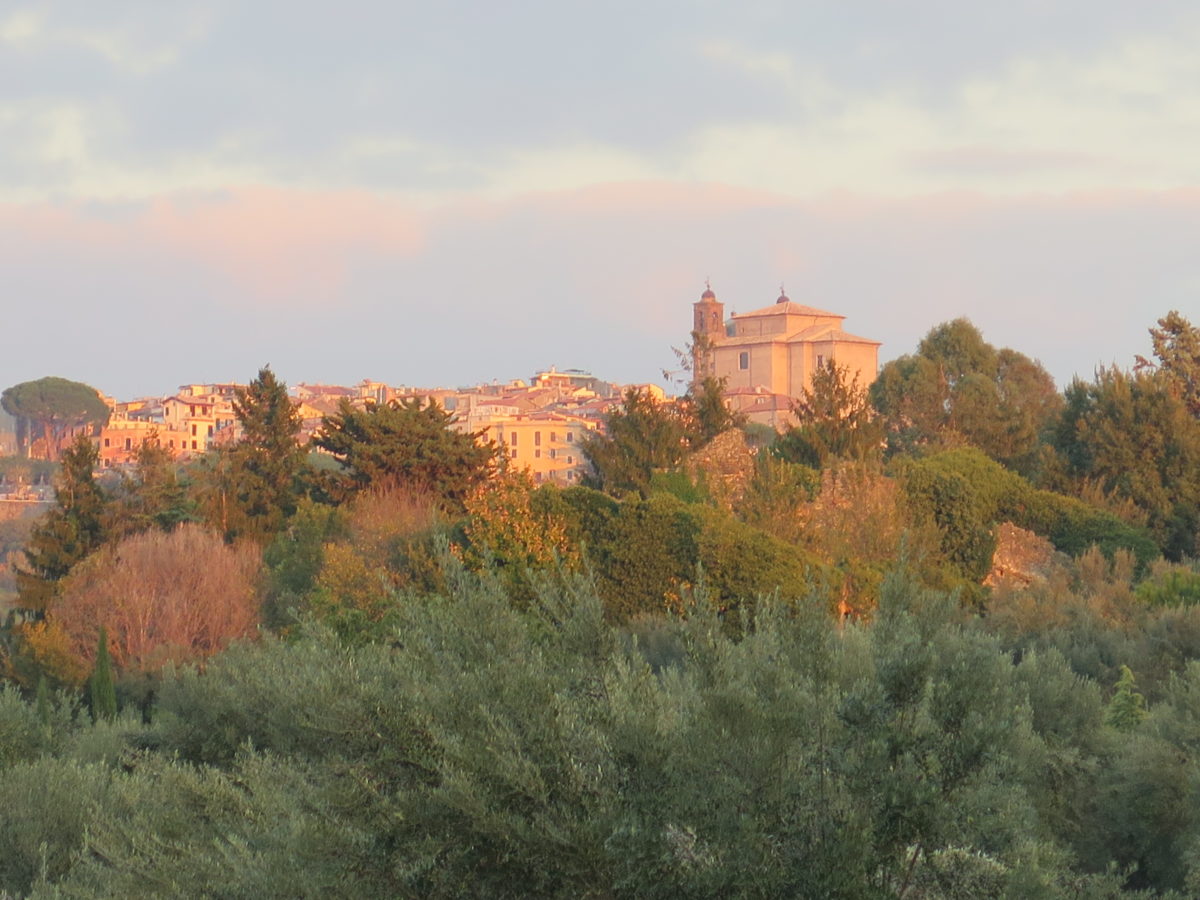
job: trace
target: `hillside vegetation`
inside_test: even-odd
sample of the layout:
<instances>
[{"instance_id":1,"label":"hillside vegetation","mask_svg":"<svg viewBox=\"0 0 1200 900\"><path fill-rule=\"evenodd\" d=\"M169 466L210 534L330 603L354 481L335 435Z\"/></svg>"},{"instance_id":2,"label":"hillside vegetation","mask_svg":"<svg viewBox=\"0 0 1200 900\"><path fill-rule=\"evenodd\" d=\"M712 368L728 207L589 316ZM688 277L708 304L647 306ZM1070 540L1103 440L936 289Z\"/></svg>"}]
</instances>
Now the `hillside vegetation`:
<instances>
[{"instance_id":1,"label":"hillside vegetation","mask_svg":"<svg viewBox=\"0 0 1200 900\"><path fill-rule=\"evenodd\" d=\"M631 392L584 450L593 467L588 486L536 485L475 436L450 431L444 411L417 403L339 410L317 440L336 463L314 467L296 444L298 425L284 387L267 368L237 398L246 440L185 467L147 443L134 473L97 481L94 446L82 437L63 450L56 505L27 532L3 642L5 685L0 693L0 890L13 897L538 897L1089 898L1198 896L1200 886L1200 571L1194 563L1200 510L1200 338L1173 312L1150 331L1154 361L1075 382L1060 395L1040 365L1014 350L992 348L965 319L935 327L914 353L887 364L868 394L831 363L796 406L798 426L768 439L724 408L720 383L705 380L674 406ZM1016 573L996 546L1018 534L1041 563ZM715 439L738 464L719 474L707 461Z\"/></svg>"}]
</instances>

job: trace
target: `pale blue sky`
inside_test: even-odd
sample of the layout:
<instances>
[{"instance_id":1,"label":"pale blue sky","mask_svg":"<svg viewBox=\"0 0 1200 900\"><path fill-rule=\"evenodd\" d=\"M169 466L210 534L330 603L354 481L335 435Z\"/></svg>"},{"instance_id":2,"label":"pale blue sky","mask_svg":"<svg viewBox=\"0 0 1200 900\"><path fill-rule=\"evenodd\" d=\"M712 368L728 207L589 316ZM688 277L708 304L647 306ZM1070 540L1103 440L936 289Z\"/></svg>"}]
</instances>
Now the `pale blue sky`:
<instances>
[{"instance_id":1,"label":"pale blue sky","mask_svg":"<svg viewBox=\"0 0 1200 900\"><path fill-rule=\"evenodd\" d=\"M0 271L5 294L0 383L59 373L121 396L166 392L185 380L246 379L267 361L288 381L453 384L528 376L543 365L578 366L618 381L656 380L682 341L705 276L733 310L771 303L782 280L793 299L845 313L849 330L884 341L883 359L908 352L933 324L965 314L993 341L1039 357L1060 381L1147 350L1146 329L1171 307L1200 322L1200 154L1200 10L1190 3L739 2L289 3L285 2L0 3Z\"/></svg>"}]
</instances>

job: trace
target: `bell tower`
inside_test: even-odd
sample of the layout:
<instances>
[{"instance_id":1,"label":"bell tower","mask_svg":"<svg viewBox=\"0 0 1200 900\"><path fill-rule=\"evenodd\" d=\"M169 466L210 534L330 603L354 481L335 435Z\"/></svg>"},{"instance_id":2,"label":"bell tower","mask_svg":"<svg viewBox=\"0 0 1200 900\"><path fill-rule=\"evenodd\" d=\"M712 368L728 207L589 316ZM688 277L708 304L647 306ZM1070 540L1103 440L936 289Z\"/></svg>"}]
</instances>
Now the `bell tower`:
<instances>
[{"instance_id":1,"label":"bell tower","mask_svg":"<svg viewBox=\"0 0 1200 900\"><path fill-rule=\"evenodd\" d=\"M706 279L706 288L699 300L693 304L694 314L691 346L693 381L697 382L714 373L711 349L725 335L724 314L724 304L719 302Z\"/></svg>"}]
</instances>

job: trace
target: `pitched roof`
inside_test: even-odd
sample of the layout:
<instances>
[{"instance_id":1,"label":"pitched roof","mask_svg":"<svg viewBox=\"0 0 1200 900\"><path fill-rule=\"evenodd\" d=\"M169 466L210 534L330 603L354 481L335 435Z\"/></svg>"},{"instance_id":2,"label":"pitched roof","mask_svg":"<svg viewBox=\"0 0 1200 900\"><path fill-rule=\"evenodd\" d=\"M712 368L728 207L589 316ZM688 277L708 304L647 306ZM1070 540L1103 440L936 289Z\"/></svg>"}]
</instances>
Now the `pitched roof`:
<instances>
[{"instance_id":1,"label":"pitched roof","mask_svg":"<svg viewBox=\"0 0 1200 900\"><path fill-rule=\"evenodd\" d=\"M849 333L830 325L816 326L787 336L788 342L798 342L802 341L815 342L860 343L881 346L881 342Z\"/></svg>"},{"instance_id":2,"label":"pitched roof","mask_svg":"<svg viewBox=\"0 0 1200 900\"><path fill-rule=\"evenodd\" d=\"M732 318L737 319L755 317L777 316L783 314L790 315L832 317L844 320L845 316L789 301L784 302L777 302L766 307L744 313L733 313Z\"/></svg>"}]
</instances>

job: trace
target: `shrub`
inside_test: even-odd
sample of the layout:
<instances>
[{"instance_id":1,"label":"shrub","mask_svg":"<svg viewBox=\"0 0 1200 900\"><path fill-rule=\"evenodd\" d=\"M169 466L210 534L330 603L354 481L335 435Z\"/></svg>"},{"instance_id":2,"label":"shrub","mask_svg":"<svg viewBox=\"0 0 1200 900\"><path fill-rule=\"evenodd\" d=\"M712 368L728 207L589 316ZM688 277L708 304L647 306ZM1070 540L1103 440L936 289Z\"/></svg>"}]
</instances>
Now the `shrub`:
<instances>
[{"instance_id":1,"label":"shrub","mask_svg":"<svg viewBox=\"0 0 1200 900\"><path fill-rule=\"evenodd\" d=\"M195 525L182 525L171 533L145 532L100 550L78 566L64 582L61 593L48 615L48 622L66 633L72 655L90 670L94 661L101 625L107 628L114 667L118 672L158 670L164 663L207 656L225 647L233 639L254 636L260 618L256 588L261 558L256 547L246 543L229 546L218 536Z\"/></svg>"}]
</instances>

